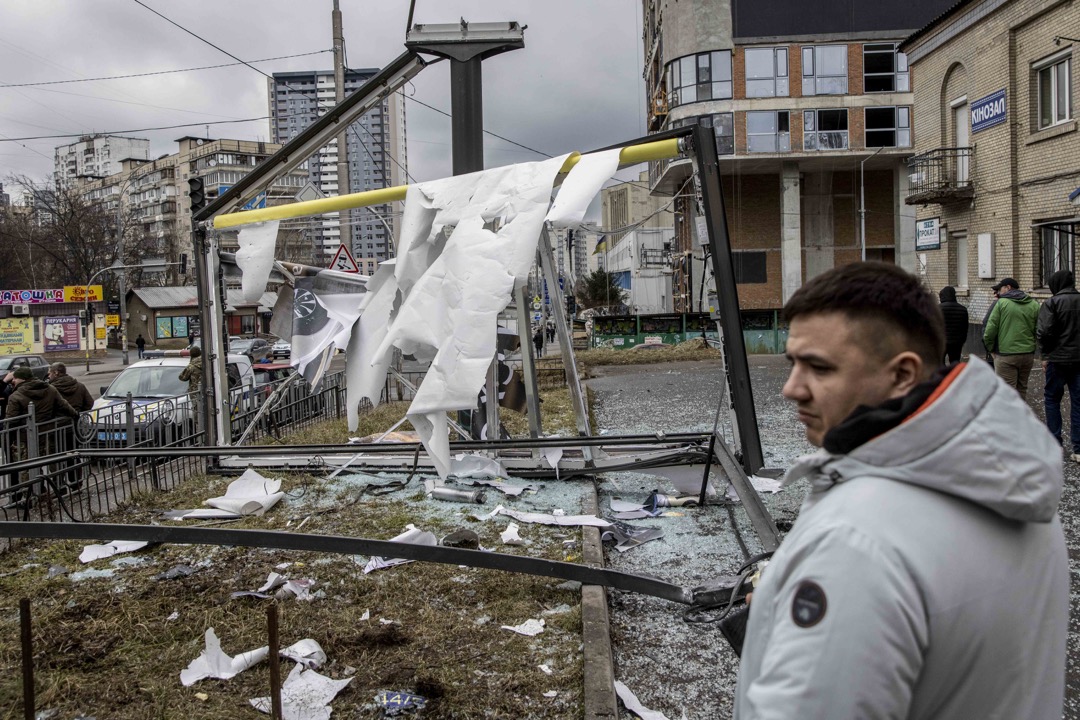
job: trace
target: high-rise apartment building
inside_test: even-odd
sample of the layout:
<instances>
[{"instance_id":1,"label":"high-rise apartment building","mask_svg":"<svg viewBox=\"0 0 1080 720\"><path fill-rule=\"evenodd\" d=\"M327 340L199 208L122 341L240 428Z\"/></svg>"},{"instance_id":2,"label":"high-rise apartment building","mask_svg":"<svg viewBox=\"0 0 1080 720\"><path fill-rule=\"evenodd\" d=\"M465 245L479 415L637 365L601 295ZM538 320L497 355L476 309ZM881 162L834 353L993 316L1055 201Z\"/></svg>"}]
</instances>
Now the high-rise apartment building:
<instances>
[{"instance_id":1,"label":"high-rise apartment building","mask_svg":"<svg viewBox=\"0 0 1080 720\"><path fill-rule=\"evenodd\" d=\"M643 0L646 86L650 132L696 123L712 129L718 150L741 305L752 323L771 318L804 281L830 268L865 257L915 268L915 215L905 203L910 178L904 160L913 154L914 78L897 44L953 4L954 0L917 0L895 3L825 0L810 6L800 0L777 0L767 3L744 0ZM698 310L699 293L688 288L706 268L694 239L694 208L689 198L675 202L674 291L676 310ZM691 162L682 159L652 163L649 180L654 192L670 195L687 194ZM692 296L695 307L684 304Z\"/></svg>"},{"instance_id":2,"label":"high-rise apartment building","mask_svg":"<svg viewBox=\"0 0 1080 720\"><path fill-rule=\"evenodd\" d=\"M404 104L400 93L393 93L381 106L370 111L349 126L347 133L347 146L349 169L349 189L352 193L408 183ZM401 202L353 210L349 226L342 232L339 215L333 214L311 219L307 230L316 248L329 260L342 242L348 246L365 274L373 273L378 262L394 255L393 238L400 220ZM268 83L271 135L275 142L285 144L336 104L334 71L277 72ZM326 195L340 194L337 138L310 158L308 165L309 178ZM346 70L345 95L355 91L377 73L377 69Z\"/></svg>"},{"instance_id":3,"label":"high-rise apartment building","mask_svg":"<svg viewBox=\"0 0 1080 720\"><path fill-rule=\"evenodd\" d=\"M74 182L105 177L121 172L124 161L131 160L144 162L149 160L150 140L143 138L136 138L108 135L94 135L81 137L78 142L56 147L54 159L54 181L59 182Z\"/></svg>"}]
</instances>

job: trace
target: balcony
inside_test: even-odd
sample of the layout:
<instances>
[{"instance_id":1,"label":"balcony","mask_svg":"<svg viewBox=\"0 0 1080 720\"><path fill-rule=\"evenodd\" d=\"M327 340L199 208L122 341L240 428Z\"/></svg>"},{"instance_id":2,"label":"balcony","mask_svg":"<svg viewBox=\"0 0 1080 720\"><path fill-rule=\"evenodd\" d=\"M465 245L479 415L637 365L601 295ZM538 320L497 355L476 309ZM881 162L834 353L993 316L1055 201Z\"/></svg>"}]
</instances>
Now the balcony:
<instances>
[{"instance_id":1,"label":"balcony","mask_svg":"<svg viewBox=\"0 0 1080 720\"><path fill-rule=\"evenodd\" d=\"M974 147L960 147L956 148L939 148L907 160L910 184L906 203L910 205L943 204L970 199L974 196L973 178L974 174Z\"/></svg>"}]
</instances>

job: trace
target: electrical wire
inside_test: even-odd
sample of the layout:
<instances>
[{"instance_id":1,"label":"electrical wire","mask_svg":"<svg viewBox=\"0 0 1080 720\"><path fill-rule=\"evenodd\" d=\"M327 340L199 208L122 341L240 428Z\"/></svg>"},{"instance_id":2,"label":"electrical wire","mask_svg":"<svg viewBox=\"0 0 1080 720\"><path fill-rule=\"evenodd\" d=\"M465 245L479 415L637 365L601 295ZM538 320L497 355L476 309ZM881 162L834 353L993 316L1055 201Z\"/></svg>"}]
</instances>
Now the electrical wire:
<instances>
[{"instance_id":1,"label":"electrical wire","mask_svg":"<svg viewBox=\"0 0 1080 720\"><path fill-rule=\"evenodd\" d=\"M132 133L145 132L211 125L233 124L265 120L269 119L269 115L252 118L203 122L196 122L173 125L121 130L99 131L94 134L103 135L123 135ZM11 138L0 138L0 142L16 142L36 140L57 139L80 137L88 134L84 132L52 135Z\"/></svg>"},{"instance_id":2,"label":"electrical wire","mask_svg":"<svg viewBox=\"0 0 1080 720\"><path fill-rule=\"evenodd\" d=\"M240 62L149 72L110 76L61 80L9 84L0 83L0 88L22 88L86 82L103 81L136 78L223 68L247 64L242 61ZM247 62L254 63L265 62L302 57L332 52L332 48L304 53L252 60Z\"/></svg>"}]
</instances>

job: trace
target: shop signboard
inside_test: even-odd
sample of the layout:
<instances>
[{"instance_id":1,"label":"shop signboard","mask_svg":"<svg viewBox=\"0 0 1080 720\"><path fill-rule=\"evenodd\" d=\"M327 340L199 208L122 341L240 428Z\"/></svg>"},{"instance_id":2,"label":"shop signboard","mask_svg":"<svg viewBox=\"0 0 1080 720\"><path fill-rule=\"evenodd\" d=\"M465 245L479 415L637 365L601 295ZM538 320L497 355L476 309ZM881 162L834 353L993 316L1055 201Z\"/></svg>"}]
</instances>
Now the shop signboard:
<instances>
[{"instance_id":1,"label":"shop signboard","mask_svg":"<svg viewBox=\"0 0 1080 720\"><path fill-rule=\"evenodd\" d=\"M33 329L30 318L0 318L0 355L10 355L31 352L33 341Z\"/></svg>"},{"instance_id":2,"label":"shop signboard","mask_svg":"<svg viewBox=\"0 0 1080 720\"><path fill-rule=\"evenodd\" d=\"M917 221L916 251L920 251L939 249L941 245L940 240L940 217Z\"/></svg>"},{"instance_id":3,"label":"shop signboard","mask_svg":"<svg viewBox=\"0 0 1080 720\"><path fill-rule=\"evenodd\" d=\"M98 327L95 329L96 339L99 340L106 340L106 328L102 327Z\"/></svg>"},{"instance_id":4,"label":"shop signboard","mask_svg":"<svg viewBox=\"0 0 1080 720\"><path fill-rule=\"evenodd\" d=\"M120 319L118 314L106 314L106 327L119 327L120 323Z\"/></svg>"},{"instance_id":5,"label":"shop signboard","mask_svg":"<svg viewBox=\"0 0 1080 720\"><path fill-rule=\"evenodd\" d=\"M78 350L80 346L79 334L80 320L78 316L62 316L58 317L44 317L43 348L45 352L51 352L73 350Z\"/></svg>"},{"instance_id":6,"label":"shop signboard","mask_svg":"<svg viewBox=\"0 0 1080 720\"><path fill-rule=\"evenodd\" d=\"M102 285L92 285L90 286L65 286L63 290L63 302L100 302L103 298Z\"/></svg>"}]
</instances>

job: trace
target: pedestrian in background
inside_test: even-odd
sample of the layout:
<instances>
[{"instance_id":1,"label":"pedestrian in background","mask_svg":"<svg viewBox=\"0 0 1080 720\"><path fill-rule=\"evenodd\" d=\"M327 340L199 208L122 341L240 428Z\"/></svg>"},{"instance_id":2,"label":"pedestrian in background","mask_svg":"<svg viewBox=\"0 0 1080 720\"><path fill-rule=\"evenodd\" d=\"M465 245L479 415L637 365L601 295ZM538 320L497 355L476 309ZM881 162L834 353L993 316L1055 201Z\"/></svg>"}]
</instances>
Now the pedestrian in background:
<instances>
[{"instance_id":1,"label":"pedestrian in background","mask_svg":"<svg viewBox=\"0 0 1080 720\"><path fill-rule=\"evenodd\" d=\"M1023 398L1027 397L1029 376L1033 365L1036 342L1036 325L1040 307L1039 303L1019 289L1019 284L1015 279L1006 277L993 287L999 297L991 312L984 330L983 340L988 349L997 345L997 351L994 355L994 366L997 373L1006 383L1017 390Z\"/></svg>"},{"instance_id":2,"label":"pedestrian in background","mask_svg":"<svg viewBox=\"0 0 1080 720\"><path fill-rule=\"evenodd\" d=\"M1042 365L1045 372L1044 400L1046 423L1051 434L1061 442L1062 424L1061 404L1066 387L1070 397L1070 423L1071 461L1080 462L1080 295L1075 286L1074 273L1062 269L1051 276L1048 286L1054 295L1043 303L1038 316L1037 337L1042 357Z\"/></svg>"},{"instance_id":3,"label":"pedestrian in background","mask_svg":"<svg viewBox=\"0 0 1080 720\"><path fill-rule=\"evenodd\" d=\"M999 298L999 293L997 289L992 289L991 292L993 298L984 316L981 326L985 329L989 321L990 316ZM984 347L986 352L985 359L987 363L993 365L994 361L994 355L997 351L997 346L986 346L984 341Z\"/></svg>"},{"instance_id":4,"label":"pedestrian in background","mask_svg":"<svg viewBox=\"0 0 1080 720\"><path fill-rule=\"evenodd\" d=\"M543 357L543 352L545 336L543 326L538 326L533 335L533 340L536 351L537 357Z\"/></svg>"},{"instance_id":5,"label":"pedestrian in background","mask_svg":"<svg viewBox=\"0 0 1080 720\"><path fill-rule=\"evenodd\" d=\"M137 348L138 356L139 360L143 358L145 347L145 340L140 333L136 339L135 343Z\"/></svg>"},{"instance_id":6,"label":"pedestrian in background","mask_svg":"<svg viewBox=\"0 0 1080 720\"><path fill-rule=\"evenodd\" d=\"M945 364L955 363L961 361L962 351L967 338L969 323L969 317L967 308L958 302L955 288L947 286L939 290L939 298L945 325Z\"/></svg>"}]
</instances>

